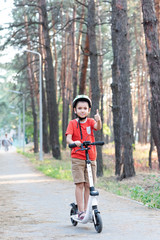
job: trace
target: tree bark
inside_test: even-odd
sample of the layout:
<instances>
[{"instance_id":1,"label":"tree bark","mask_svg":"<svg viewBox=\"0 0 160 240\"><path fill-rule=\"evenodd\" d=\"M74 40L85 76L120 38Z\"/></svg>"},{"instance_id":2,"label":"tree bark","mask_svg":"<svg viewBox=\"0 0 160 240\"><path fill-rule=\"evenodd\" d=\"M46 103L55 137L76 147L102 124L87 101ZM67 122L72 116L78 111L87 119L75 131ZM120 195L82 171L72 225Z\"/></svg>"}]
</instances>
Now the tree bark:
<instances>
[{"instance_id":1,"label":"tree bark","mask_svg":"<svg viewBox=\"0 0 160 240\"><path fill-rule=\"evenodd\" d=\"M43 102L42 100L43 112L43 120L42 118L43 126L43 149L44 153L49 153L50 149L49 142L48 125L48 118L47 107L46 98L45 89L44 78L45 60L46 56L46 52L44 46L45 45L43 35L43 31L41 23L39 26L39 34L40 50L42 58L42 91L42 96ZM39 21L42 22L42 17L41 13L40 8L38 8L39 12Z\"/></svg>"},{"instance_id":2,"label":"tree bark","mask_svg":"<svg viewBox=\"0 0 160 240\"><path fill-rule=\"evenodd\" d=\"M86 34L86 37L85 44L83 57L81 69L80 82L79 90L79 94L85 94L86 87L86 83L87 69L88 65L89 49L89 45L88 34Z\"/></svg>"},{"instance_id":3,"label":"tree bark","mask_svg":"<svg viewBox=\"0 0 160 240\"><path fill-rule=\"evenodd\" d=\"M133 152L132 148L133 140L133 129L132 110L130 88L129 61L129 51L127 30L127 4L126 0L122 1L118 0L112 0L112 39L113 57L112 74L113 82L111 86L113 94L112 98L113 98L113 108L114 134L115 142L116 164L115 173L120 176L120 179L127 178L135 175L133 160ZM120 171L122 167L122 172Z\"/></svg>"},{"instance_id":4,"label":"tree bark","mask_svg":"<svg viewBox=\"0 0 160 240\"><path fill-rule=\"evenodd\" d=\"M64 30L66 31L62 33L62 41L61 56L62 60L61 67L61 78L60 76L61 81L61 85L62 103L62 144L63 148L66 148L66 138L65 133L68 125L69 113L69 107L70 91L69 82L71 82L71 77L68 76L67 68L67 64L68 60L71 56L70 46L73 45L69 42L70 40L70 38L68 40L68 35L70 36L70 33L68 33L68 30ZM64 14L62 6L61 7L61 24L63 27L63 18ZM68 14L66 16L66 20L69 21ZM70 54L68 58L67 53L69 53Z\"/></svg>"},{"instance_id":5,"label":"tree bark","mask_svg":"<svg viewBox=\"0 0 160 240\"><path fill-rule=\"evenodd\" d=\"M31 54L27 52L27 56L28 68L27 67L28 79L30 88L31 104L32 108L33 122L33 127L34 131L33 133L34 147L34 151L36 154L39 150L38 149L38 133L37 118L37 114L35 100L35 95L34 82L34 78L33 69L31 63L32 61ZM31 49L30 40L30 38L28 30L28 19L25 10L24 11L25 27L25 31L27 39L27 43L28 49Z\"/></svg>"},{"instance_id":6,"label":"tree bark","mask_svg":"<svg viewBox=\"0 0 160 240\"><path fill-rule=\"evenodd\" d=\"M159 169L160 167L160 141L158 133L158 128L157 124L155 111L152 100L151 101L151 108L150 113L151 129L151 137L153 138L157 151L158 160L159 164ZM153 148L152 146L153 144L151 141L151 151Z\"/></svg>"},{"instance_id":7,"label":"tree bark","mask_svg":"<svg viewBox=\"0 0 160 240\"><path fill-rule=\"evenodd\" d=\"M52 55L50 47L50 40L48 24L48 20L46 6L46 0L41 0L40 2L42 18L43 22L43 31L45 44L46 56L45 68L46 88L47 95L48 109L49 122L50 130L50 142L52 150L52 154L56 159L60 159L60 154L59 135L58 115L58 107L56 99L56 85L55 81L53 64Z\"/></svg>"},{"instance_id":8,"label":"tree bark","mask_svg":"<svg viewBox=\"0 0 160 240\"><path fill-rule=\"evenodd\" d=\"M155 7L156 17L158 21L158 26L157 24L158 29L158 33L159 43L160 41L160 1L158 0L154 0Z\"/></svg>"},{"instance_id":9,"label":"tree bark","mask_svg":"<svg viewBox=\"0 0 160 240\"><path fill-rule=\"evenodd\" d=\"M98 78L98 67L97 63L98 59L97 54L96 35L95 13L95 1L91 0L89 0L88 5L88 28L87 28L89 43L90 65L90 77L92 96L92 105L91 114L92 118L96 113L96 110L99 109L100 93ZM102 148L99 146L97 146L97 176L102 176L103 174L103 167ZM95 133L95 137L96 141L102 140L101 139L101 133L102 132L98 131Z\"/></svg>"},{"instance_id":10,"label":"tree bark","mask_svg":"<svg viewBox=\"0 0 160 240\"><path fill-rule=\"evenodd\" d=\"M160 141L160 63L159 44L157 23L157 20L154 6L154 2L151 0L142 0L142 1L143 23L145 35L146 49L146 56L149 68L150 80L150 84L152 96L152 101L155 114L156 124L157 125L158 141ZM160 144L158 147L158 155L160 152ZM159 168L160 166L160 158L159 160Z\"/></svg>"},{"instance_id":11,"label":"tree bark","mask_svg":"<svg viewBox=\"0 0 160 240\"><path fill-rule=\"evenodd\" d=\"M71 34L72 38L71 37L72 41L72 62L71 66L72 70L73 88L73 100L77 95L77 63L76 65L77 61L76 59L77 59L76 43L76 21L74 20L76 17L76 5L74 5L73 8L73 15L72 30Z\"/></svg>"},{"instance_id":12,"label":"tree bark","mask_svg":"<svg viewBox=\"0 0 160 240\"><path fill-rule=\"evenodd\" d=\"M101 95L100 93L101 110L100 114L101 114L102 127L101 132L101 139L103 139L104 138L103 133L103 125L104 121L103 112L103 108L104 104L103 100L104 94L103 77L103 64L102 47L102 35L101 22L100 18L101 19L100 3L98 0L98 25L99 23L98 30L98 37L99 35L98 42L98 49L99 49L98 51L100 55L98 57L98 77L100 85L100 91Z\"/></svg>"}]
</instances>

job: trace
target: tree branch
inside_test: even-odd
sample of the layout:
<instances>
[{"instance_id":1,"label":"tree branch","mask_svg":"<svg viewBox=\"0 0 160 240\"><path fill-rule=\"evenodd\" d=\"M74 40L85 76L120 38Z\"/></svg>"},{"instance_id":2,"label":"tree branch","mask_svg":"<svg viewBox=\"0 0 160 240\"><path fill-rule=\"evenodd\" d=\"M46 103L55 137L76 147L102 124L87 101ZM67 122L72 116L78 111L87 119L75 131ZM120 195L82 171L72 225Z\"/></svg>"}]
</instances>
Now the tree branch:
<instances>
[{"instance_id":1,"label":"tree branch","mask_svg":"<svg viewBox=\"0 0 160 240\"><path fill-rule=\"evenodd\" d=\"M88 6L87 5L83 3L78 0L75 1L80 4L81 5L82 5L87 8Z\"/></svg>"}]
</instances>

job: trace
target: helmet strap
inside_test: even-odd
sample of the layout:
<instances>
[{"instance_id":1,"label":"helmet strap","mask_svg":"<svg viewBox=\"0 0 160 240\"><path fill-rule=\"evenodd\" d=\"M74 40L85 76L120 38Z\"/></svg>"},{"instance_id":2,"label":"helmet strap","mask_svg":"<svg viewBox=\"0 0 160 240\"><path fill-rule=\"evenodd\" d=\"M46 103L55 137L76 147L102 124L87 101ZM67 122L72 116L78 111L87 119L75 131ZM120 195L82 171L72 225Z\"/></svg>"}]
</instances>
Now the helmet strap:
<instances>
[{"instance_id":1,"label":"helmet strap","mask_svg":"<svg viewBox=\"0 0 160 240\"><path fill-rule=\"evenodd\" d=\"M82 117L84 118L78 117L80 121L84 120L88 117Z\"/></svg>"},{"instance_id":2,"label":"helmet strap","mask_svg":"<svg viewBox=\"0 0 160 240\"><path fill-rule=\"evenodd\" d=\"M75 111L75 113L76 117L81 121L86 119L87 117L88 116L83 117L79 117Z\"/></svg>"},{"instance_id":3,"label":"helmet strap","mask_svg":"<svg viewBox=\"0 0 160 240\"><path fill-rule=\"evenodd\" d=\"M78 122L80 130L81 139L83 139L82 131L80 121L80 119L78 119Z\"/></svg>"},{"instance_id":4,"label":"helmet strap","mask_svg":"<svg viewBox=\"0 0 160 240\"><path fill-rule=\"evenodd\" d=\"M80 132L81 138L82 140L83 138L82 131L80 121L84 120L88 117L82 117L84 118L79 117L76 113L77 118L78 116L77 129L79 125Z\"/></svg>"}]
</instances>

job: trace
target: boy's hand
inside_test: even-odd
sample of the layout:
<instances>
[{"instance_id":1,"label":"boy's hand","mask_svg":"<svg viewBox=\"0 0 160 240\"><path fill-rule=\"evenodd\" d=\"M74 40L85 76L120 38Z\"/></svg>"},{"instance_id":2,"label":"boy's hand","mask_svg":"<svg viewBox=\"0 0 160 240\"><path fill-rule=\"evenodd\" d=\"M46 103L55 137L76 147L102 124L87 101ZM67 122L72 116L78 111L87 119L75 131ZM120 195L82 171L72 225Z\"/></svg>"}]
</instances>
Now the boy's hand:
<instances>
[{"instance_id":1,"label":"boy's hand","mask_svg":"<svg viewBox=\"0 0 160 240\"><path fill-rule=\"evenodd\" d=\"M97 110L97 111L94 117L96 122L94 126L95 129L100 130L102 128L101 117L100 117L98 109Z\"/></svg>"},{"instance_id":2,"label":"boy's hand","mask_svg":"<svg viewBox=\"0 0 160 240\"><path fill-rule=\"evenodd\" d=\"M96 121L97 122L101 120L101 117L100 117L98 109L97 110L97 111L95 115L94 116L94 117Z\"/></svg>"},{"instance_id":3,"label":"boy's hand","mask_svg":"<svg viewBox=\"0 0 160 240\"><path fill-rule=\"evenodd\" d=\"M81 142L77 140L78 141L74 141L74 142L79 148L81 146Z\"/></svg>"}]
</instances>

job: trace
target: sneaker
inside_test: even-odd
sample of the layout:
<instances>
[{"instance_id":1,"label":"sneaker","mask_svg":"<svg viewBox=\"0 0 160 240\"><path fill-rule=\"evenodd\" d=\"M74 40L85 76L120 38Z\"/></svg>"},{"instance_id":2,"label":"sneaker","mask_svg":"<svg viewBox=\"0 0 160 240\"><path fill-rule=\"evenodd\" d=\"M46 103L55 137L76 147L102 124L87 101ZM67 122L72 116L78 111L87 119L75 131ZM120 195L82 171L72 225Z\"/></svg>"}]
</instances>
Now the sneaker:
<instances>
[{"instance_id":1,"label":"sneaker","mask_svg":"<svg viewBox=\"0 0 160 240\"><path fill-rule=\"evenodd\" d=\"M78 215L78 220L83 220L85 216L85 212L81 211L83 212L79 212Z\"/></svg>"}]
</instances>

